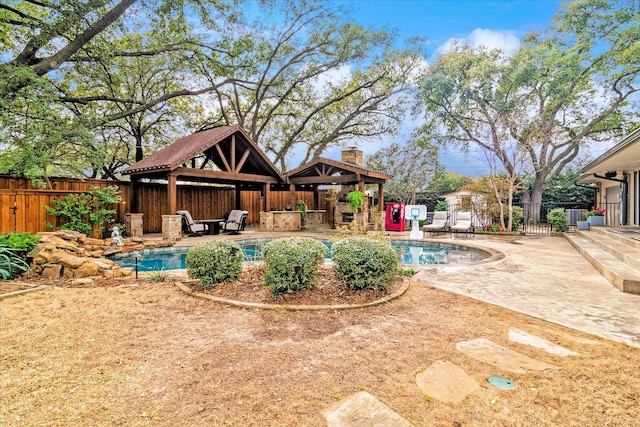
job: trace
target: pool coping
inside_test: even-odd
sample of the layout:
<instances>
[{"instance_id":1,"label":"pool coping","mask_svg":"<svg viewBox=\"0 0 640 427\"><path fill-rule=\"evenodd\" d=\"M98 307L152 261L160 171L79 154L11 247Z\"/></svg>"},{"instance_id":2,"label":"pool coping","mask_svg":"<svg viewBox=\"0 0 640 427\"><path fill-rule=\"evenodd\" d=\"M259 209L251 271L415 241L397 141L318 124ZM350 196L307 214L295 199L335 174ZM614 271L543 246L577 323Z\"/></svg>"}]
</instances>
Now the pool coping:
<instances>
[{"instance_id":1,"label":"pool coping","mask_svg":"<svg viewBox=\"0 0 640 427\"><path fill-rule=\"evenodd\" d=\"M201 292L193 291L187 286L180 282L174 282L174 285L185 294L195 297L205 299L239 308L267 310L300 311L315 311L338 310L344 310L364 308L375 306L390 302L400 297L408 290L411 280L403 277L403 283L401 288L393 294L384 297L367 303L359 304L311 305L273 304L241 301L218 297Z\"/></svg>"},{"instance_id":2,"label":"pool coping","mask_svg":"<svg viewBox=\"0 0 640 427\"><path fill-rule=\"evenodd\" d=\"M417 242L433 243L464 247L489 254L488 257L480 260L466 263L454 264L407 264L400 262L397 264L411 268L438 267L444 267L454 265L475 265L493 262L501 260L506 257L504 253L492 248L466 242L448 241L427 238L421 239L411 239L400 237L390 239L391 241L412 242ZM160 248L170 253L184 250L184 248L196 246L197 244L191 246L176 246L165 248ZM252 240L273 240L275 237L251 237L241 240L245 241ZM185 270L183 269L175 269L173 270L164 270L167 271ZM256 262L256 260L249 260L243 262ZM144 250L154 251L158 249L157 248ZM319 239L319 237L312 237ZM326 238L321 238L325 240Z\"/></svg>"}]
</instances>

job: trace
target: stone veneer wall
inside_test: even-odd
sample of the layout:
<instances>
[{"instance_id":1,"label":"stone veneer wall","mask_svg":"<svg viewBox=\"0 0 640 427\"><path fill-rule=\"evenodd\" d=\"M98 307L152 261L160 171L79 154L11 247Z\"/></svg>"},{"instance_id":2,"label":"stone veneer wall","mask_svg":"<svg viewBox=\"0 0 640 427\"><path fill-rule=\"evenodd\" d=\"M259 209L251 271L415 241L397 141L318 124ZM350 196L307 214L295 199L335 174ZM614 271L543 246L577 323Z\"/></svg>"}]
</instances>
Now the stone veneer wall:
<instances>
[{"instance_id":1,"label":"stone veneer wall","mask_svg":"<svg viewBox=\"0 0 640 427\"><path fill-rule=\"evenodd\" d=\"M133 273L133 268L121 268L111 260L104 257L112 254L122 252L131 252L150 248L171 246L170 244L161 242L144 241L140 238L123 238L123 245L119 247L112 244L111 239L92 239L81 233L66 230L58 231L40 234L40 241L28 255L32 259L31 272L53 279L60 278L74 279L83 278L91 278L96 279L128 276Z\"/></svg>"},{"instance_id":2,"label":"stone veneer wall","mask_svg":"<svg viewBox=\"0 0 640 427\"><path fill-rule=\"evenodd\" d=\"M182 236L182 215L162 215L162 236L163 240L167 240L172 243L176 241L181 240Z\"/></svg>"},{"instance_id":3,"label":"stone veneer wall","mask_svg":"<svg viewBox=\"0 0 640 427\"><path fill-rule=\"evenodd\" d=\"M386 212L384 211L378 211L374 213L374 230L379 231L383 231L385 230L386 222Z\"/></svg>"},{"instance_id":4,"label":"stone veneer wall","mask_svg":"<svg viewBox=\"0 0 640 427\"><path fill-rule=\"evenodd\" d=\"M125 216L125 224L126 228L127 236L132 237L143 237L143 213L126 213Z\"/></svg>"},{"instance_id":5,"label":"stone veneer wall","mask_svg":"<svg viewBox=\"0 0 640 427\"><path fill-rule=\"evenodd\" d=\"M296 231L301 230L301 213L298 211L276 211L264 212L260 212L260 231L272 232L273 231Z\"/></svg>"},{"instance_id":6,"label":"stone veneer wall","mask_svg":"<svg viewBox=\"0 0 640 427\"><path fill-rule=\"evenodd\" d=\"M304 222L307 227L314 227L328 226L326 216L327 210L307 210Z\"/></svg>"}]
</instances>

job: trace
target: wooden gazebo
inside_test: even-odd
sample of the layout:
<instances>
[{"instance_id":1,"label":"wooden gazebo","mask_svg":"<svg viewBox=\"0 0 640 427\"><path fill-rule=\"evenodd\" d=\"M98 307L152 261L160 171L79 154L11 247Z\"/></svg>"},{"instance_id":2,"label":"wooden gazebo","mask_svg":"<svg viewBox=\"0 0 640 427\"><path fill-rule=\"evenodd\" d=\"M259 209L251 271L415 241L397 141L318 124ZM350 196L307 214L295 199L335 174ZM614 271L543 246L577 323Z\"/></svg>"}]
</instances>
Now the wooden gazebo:
<instances>
[{"instance_id":1,"label":"wooden gazebo","mask_svg":"<svg viewBox=\"0 0 640 427\"><path fill-rule=\"evenodd\" d=\"M142 179L155 180L167 180L167 206L165 212L174 216L177 209L177 181L185 182L208 183L233 185L236 189L235 209L242 209L240 193L242 189L259 190L264 196L262 209L268 210L270 205L270 188L272 184L283 184L286 180L265 154L240 126L232 125L199 132L184 137L125 169L123 173L131 176L132 188L130 211L135 212L142 210L136 197L138 185Z\"/></svg>"},{"instance_id":2,"label":"wooden gazebo","mask_svg":"<svg viewBox=\"0 0 640 427\"><path fill-rule=\"evenodd\" d=\"M365 184L377 184L379 200L378 205L379 211L384 211L384 183L394 177L390 175L362 167L357 164L343 161L338 161L320 157L312 161L286 173L285 176L290 185L290 191L295 192L295 189L307 186L313 187L314 193L314 209L318 209L317 202L318 199L317 194L319 185L354 185L359 191L364 192L365 188ZM343 151L343 160L345 154Z\"/></svg>"}]
</instances>

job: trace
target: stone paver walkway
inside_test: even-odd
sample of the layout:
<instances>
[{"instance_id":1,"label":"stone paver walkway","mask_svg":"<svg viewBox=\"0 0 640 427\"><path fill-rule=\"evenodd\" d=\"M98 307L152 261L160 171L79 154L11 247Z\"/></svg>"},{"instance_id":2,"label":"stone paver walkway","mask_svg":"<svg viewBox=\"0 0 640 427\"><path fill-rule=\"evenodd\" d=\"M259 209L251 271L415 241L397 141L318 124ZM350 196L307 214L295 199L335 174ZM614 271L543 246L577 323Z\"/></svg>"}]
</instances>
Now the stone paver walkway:
<instances>
[{"instance_id":1,"label":"stone paver walkway","mask_svg":"<svg viewBox=\"0 0 640 427\"><path fill-rule=\"evenodd\" d=\"M470 297L578 330L634 346L640 347L640 296L621 292L602 276L561 237L525 237L515 243L477 238L458 239L453 243L463 243L494 248L508 255L502 260L488 264L423 267L413 278L435 287Z\"/></svg>"}]
</instances>

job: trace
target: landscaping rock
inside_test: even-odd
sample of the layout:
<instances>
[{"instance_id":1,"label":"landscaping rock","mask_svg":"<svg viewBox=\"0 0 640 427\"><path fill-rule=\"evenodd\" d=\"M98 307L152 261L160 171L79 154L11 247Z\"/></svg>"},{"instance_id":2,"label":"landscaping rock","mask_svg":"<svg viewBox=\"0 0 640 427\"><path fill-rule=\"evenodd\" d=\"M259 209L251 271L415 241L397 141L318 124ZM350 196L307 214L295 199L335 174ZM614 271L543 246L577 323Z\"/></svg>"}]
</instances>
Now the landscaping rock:
<instances>
[{"instance_id":1,"label":"landscaping rock","mask_svg":"<svg viewBox=\"0 0 640 427\"><path fill-rule=\"evenodd\" d=\"M540 348L551 354L554 354L563 357L580 355L578 353L539 337L516 328L510 328L508 334L511 341Z\"/></svg>"},{"instance_id":2,"label":"landscaping rock","mask_svg":"<svg viewBox=\"0 0 640 427\"><path fill-rule=\"evenodd\" d=\"M103 257L110 254L144 249L148 247L155 247L159 246L145 241L139 238L125 240L123 247L107 246L110 240L89 238L80 233L68 231L57 231L49 233L42 233L40 241L29 254L32 259L32 271L48 278L64 277L71 279L93 277L113 278L131 275L135 272L133 268L122 269L111 260ZM165 243L160 246L172 246Z\"/></svg>"},{"instance_id":3,"label":"landscaping rock","mask_svg":"<svg viewBox=\"0 0 640 427\"><path fill-rule=\"evenodd\" d=\"M527 356L505 347L496 344L489 340L480 338L476 339L457 343L455 348L471 357L504 370L514 373L526 373L527 371L534 370L540 371L550 369L557 370L562 369L558 366L549 364Z\"/></svg>"},{"instance_id":4,"label":"landscaping rock","mask_svg":"<svg viewBox=\"0 0 640 427\"><path fill-rule=\"evenodd\" d=\"M67 267L72 269L76 269L80 267L85 263L87 262L87 258L83 257L79 257L71 255L67 255L59 260L59 263L63 265L63 267Z\"/></svg>"},{"instance_id":5,"label":"landscaping rock","mask_svg":"<svg viewBox=\"0 0 640 427\"><path fill-rule=\"evenodd\" d=\"M76 286L90 286L94 284L95 280L92 278L85 277L87 278L80 278L74 279L71 283L71 285Z\"/></svg>"},{"instance_id":6,"label":"landscaping rock","mask_svg":"<svg viewBox=\"0 0 640 427\"><path fill-rule=\"evenodd\" d=\"M100 272L100 268L95 262L87 261L77 268L74 272L75 277L83 278L84 277L98 276Z\"/></svg>"},{"instance_id":7,"label":"landscaping rock","mask_svg":"<svg viewBox=\"0 0 640 427\"><path fill-rule=\"evenodd\" d=\"M353 394L329 407L323 413L326 419L328 427L365 427L374 426L397 427L409 427L413 425L371 394L363 391Z\"/></svg>"},{"instance_id":8,"label":"landscaping rock","mask_svg":"<svg viewBox=\"0 0 640 427\"><path fill-rule=\"evenodd\" d=\"M449 361L438 360L425 370L416 375L416 382L419 389L427 396L444 402L453 403L458 403L464 400L466 396L480 389L479 383L465 372L465 371Z\"/></svg>"},{"instance_id":9,"label":"landscaping rock","mask_svg":"<svg viewBox=\"0 0 640 427\"><path fill-rule=\"evenodd\" d=\"M63 265L57 264L53 264L44 267L41 274L44 278L45 277L53 279L61 276L62 266Z\"/></svg>"}]
</instances>

